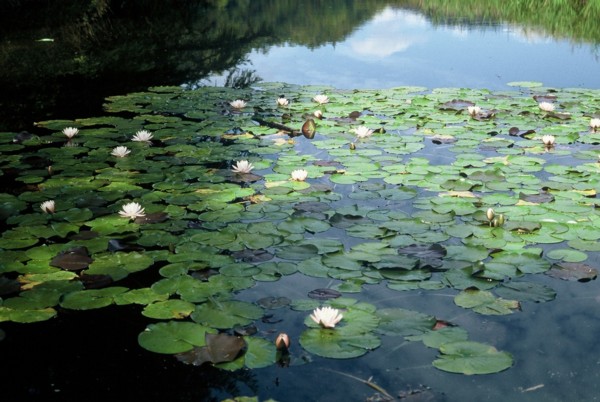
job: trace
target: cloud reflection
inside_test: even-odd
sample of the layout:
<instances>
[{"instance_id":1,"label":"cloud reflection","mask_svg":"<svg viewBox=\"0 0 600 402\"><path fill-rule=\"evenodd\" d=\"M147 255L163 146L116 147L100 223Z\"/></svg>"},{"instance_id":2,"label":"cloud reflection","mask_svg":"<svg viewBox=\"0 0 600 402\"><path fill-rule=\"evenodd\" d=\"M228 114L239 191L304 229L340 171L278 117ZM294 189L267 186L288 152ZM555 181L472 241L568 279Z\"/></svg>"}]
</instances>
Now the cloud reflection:
<instances>
[{"instance_id":1,"label":"cloud reflection","mask_svg":"<svg viewBox=\"0 0 600 402\"><path fill-rule=\"evenodd\" d=\"M426 43L428 38L427 30L429 24L423 16L411 11L394 9L388 7L373 18L370 22L359 29L339 47L340 53L357 58L385 58L405 51L414 45Z\"/></svg>"}]
</instances>

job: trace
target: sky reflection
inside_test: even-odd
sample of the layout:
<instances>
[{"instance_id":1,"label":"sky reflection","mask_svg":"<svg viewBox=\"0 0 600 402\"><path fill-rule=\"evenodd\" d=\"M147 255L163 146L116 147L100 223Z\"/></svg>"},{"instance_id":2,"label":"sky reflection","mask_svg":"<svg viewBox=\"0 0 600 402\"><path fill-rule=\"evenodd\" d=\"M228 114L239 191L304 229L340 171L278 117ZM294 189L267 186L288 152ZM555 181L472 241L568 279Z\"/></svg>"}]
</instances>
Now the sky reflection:
<instances>
[{"instance_id":1,"label":"sky reflection","mask_svg":"<svg viewBox=\"0 0 600 402\"><path fill-rule=\"evenodd\" d=\"M413 11L387 8L354 32L341 43L329 44L312 50L299 46L284 45L270 48L267 52L252 52L249 56L250 63L247 67L256 70L256 74L266 81L280 81L299 84L329 85L340 88L382 88L398 86L453 87L504 89L509 81L541 81L547 86L600 88L599 62L590 45L575 45L566 41L557 41L541 32L509 25L466 27L450 26L434 26L423 16ZM212 82L218 83L219 78L212 77Z\"/></svg>"}]
</instances>

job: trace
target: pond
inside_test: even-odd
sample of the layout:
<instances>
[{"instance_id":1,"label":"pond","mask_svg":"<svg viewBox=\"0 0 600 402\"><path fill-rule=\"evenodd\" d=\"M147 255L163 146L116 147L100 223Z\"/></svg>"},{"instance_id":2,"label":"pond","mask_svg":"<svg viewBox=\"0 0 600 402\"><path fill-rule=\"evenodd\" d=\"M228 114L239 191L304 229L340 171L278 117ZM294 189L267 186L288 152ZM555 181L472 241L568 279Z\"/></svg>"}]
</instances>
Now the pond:
<instances>
[{"instance_id":1,"label":"pond","mask_svg":"<svg viewBox=\"0 0 600 402\"><path fill-rule=\"evenodd\" d=\"M550 2L541 11L528 1L492 1L483 9L463 1L339 1L327 3L215 1L165 4L99 1L88 7L29 9L27 0L3 7L4 29L2 117L3 232L0 242L0 351L4 365L2 397L8 400L104 400L110 397L216 401L245 396L262 400L557 401L598 399L598 266L600 233L597 208L600 130L597 6L592 2ZM337 309L341 317L312 320L324 305ZM276 348L276 341L283 332L289 337L289 348Z\"/></svg>"}]
</instances>

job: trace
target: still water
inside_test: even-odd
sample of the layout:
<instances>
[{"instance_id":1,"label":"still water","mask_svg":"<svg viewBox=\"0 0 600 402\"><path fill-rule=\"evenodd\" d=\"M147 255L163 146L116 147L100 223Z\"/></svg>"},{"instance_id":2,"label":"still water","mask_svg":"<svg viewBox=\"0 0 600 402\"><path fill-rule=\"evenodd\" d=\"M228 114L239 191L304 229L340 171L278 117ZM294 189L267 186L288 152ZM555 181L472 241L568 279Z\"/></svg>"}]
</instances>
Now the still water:
<instances>
[{"instance_id":1,"label":"still water","mask_svg":"<svg viewBox=\"0 0 600 402\"><path fill-rule=\"evenodd\" d=\"M366 288L360 297L381 307L398 306L440 316L470 330L470 337L514 353L515 366L499 374L472 377L445 373L430 366L437 352L416 342L407 344L389 337L379 349L359 359L343 361L314 357L312 362L286 368L272 366L252 372L224 373L208 368L202 369L183 366L170 358L147 353L137 345L136 336L146 325L130 307L106 308L94 315L68 312L55 321L24 326L6 325L6 345L17 333L19 341L2 355L20 370L12 370L5 389L18 389L18 400L74 400L85 395L91 399L115 397L181 400L219 400L227 396L252 395L284 401L340 400L365 401L376 392L359 381L336 373L341 371L360 379L372 379L394 395L427 395L437 401L592 401L600 399L600 348L596 338L600 330L599 287L596 281L585 283L561 281L542 276L535 279L556 289L559 295L552 303L528 304L525 312L492 319L466 313L455 316L450 294L401 293L380 287ZM76 105L91 101L90 114L99 114L103 96L125 93L154 85L224 85L228 71L246 69L261 80L349 88L385 88L398 86L459 87L506 89L509 81L538 81L549 87L577 87L600 88L598 45L582 39L553 38L541 28L530 28L500 21L462 23L454 18L438 24L413 8L387 7L352 28L348 34L333 41L324 36L310 46L301 46L288 38L252 48L228 64L204 69L189 68L186 74L149 74L141 81L127 82L127 74L100 75L114 92L102 93L102 85L90 78L96 91L87 93L79 80L70 80L68 73L55 92L64 95L46 103L42 111L23 115L23 120L81 117ZM322 281L314 278L283 278L279 286L289 298L303 298L309 290L323 286ZM253 301L265 295L260 285L239 295L242 300ZM54 77L44 76L45 83L57 83ZM78 326L69 321L69 314L77 320ZM302 359L300 349L291 351ZM23 128L15 123L11 129Z\"/></svg>"},{"instance_id":2,"label":"still water","mask_svg":"<svg viewBox=\"0 0 600 402\"><path fill-rule=\"evenodd\" d=\"M544 31L503 23L476 25L455 24L434 26L425 16L414 11L388 7L357 28L339 44L329 42L313 49L292 44L275 45L264 50L254 50L248 56L248 62L239 66L253 70L265 81L334 86L338 88L386 88L399 86L450 87L462 87L495 89L507 89L506 83L517 81L538 81L549 87L577 87L600 88L600 55L597 47L564 39L554 39ZM216 75L205 80L218 85L224 82L223 75Z\"/></svg>"}]
</instances>

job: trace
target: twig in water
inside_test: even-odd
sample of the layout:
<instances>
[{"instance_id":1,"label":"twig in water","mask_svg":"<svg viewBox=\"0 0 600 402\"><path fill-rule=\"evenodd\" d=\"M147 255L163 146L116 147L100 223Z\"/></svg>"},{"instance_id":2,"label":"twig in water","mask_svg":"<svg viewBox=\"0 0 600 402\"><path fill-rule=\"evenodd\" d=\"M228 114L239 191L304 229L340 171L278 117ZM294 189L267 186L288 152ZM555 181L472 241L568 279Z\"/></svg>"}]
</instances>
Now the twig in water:
<instances>
[{"instance_id":1,"label":"twig in water","mask_svg":"<svg viewBox=\"0 0 600 402\"><path fill-rule=\"evenodd\" d=\"M328 369L326 370L348 377L358 381L369 386L382 394L390 400L394 400L394 397L391 395L384 389L375 383L371 381L373 377L372 376L365 380L347 373L341 372L336 370Z\"/></svg>"}]
</instances>

